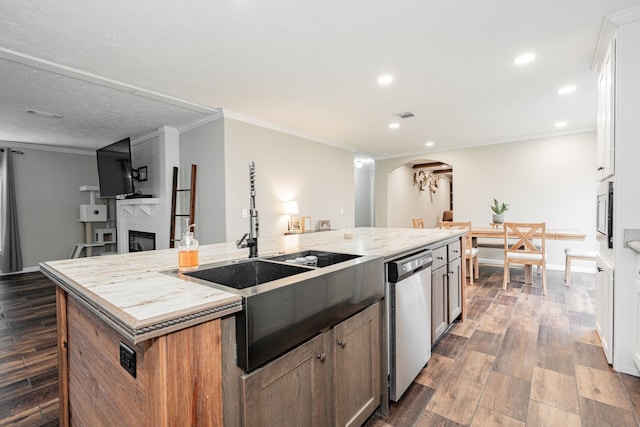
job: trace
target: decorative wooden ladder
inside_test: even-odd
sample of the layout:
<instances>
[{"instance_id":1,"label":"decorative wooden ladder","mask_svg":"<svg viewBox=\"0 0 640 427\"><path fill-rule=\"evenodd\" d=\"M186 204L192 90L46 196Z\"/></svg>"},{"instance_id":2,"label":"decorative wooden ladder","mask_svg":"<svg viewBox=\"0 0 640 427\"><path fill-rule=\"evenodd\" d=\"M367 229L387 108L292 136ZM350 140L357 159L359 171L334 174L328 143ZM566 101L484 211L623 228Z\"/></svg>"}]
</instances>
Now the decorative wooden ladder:
<instances>
[{"instance_id":1,"label":"decorative wooden ladder","mask_svg":"<svg viewBox=\"0 0 640 427\"><path fill-rule=\"evenodd\" d=\"M169 248L175 248L175 242L180 240L175 238L176 224L177 217L189 217L189 224L194 224L195 218L196 188L197 165L193 164L191 166L191 184L190 188L184 189L178 189L178 167L173 167L172 192L170 223L170 237ZM190 192L189 203L189 214L176 214L177 206L177 196L178 192Z\"/></svg>"}]
</instances>

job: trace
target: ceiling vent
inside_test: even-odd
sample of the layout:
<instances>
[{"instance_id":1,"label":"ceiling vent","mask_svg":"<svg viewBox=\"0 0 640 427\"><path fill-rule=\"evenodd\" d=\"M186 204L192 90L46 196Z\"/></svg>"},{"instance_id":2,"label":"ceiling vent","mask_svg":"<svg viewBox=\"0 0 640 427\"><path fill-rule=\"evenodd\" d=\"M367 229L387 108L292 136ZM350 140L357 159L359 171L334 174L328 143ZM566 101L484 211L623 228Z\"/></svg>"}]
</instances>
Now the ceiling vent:
<instances>
[{"instance_id":1,"label":"ceiling vent","mask_svg":"<svg viewBox=\"0 0 640 427\"><path fill-rule=\"evenodd\" d=\"M32 114L40 117L58 119L62 119L65 117L63 116L58 114L47 112L32 109L28 109L24 111L26 112L24 113L31 114Z\"/></svg>"},{"instance_id":2,"label":"ceiling vent","mask_svg":"<svg viewBox=\"0 0 640 427\"><path fill-rule=\"evenodd\" d=\"M400 113L395 114L400 118L405 119L409 118L414 117L414 114L410 112L404 112Z\"/></svg>"}]
</instances>

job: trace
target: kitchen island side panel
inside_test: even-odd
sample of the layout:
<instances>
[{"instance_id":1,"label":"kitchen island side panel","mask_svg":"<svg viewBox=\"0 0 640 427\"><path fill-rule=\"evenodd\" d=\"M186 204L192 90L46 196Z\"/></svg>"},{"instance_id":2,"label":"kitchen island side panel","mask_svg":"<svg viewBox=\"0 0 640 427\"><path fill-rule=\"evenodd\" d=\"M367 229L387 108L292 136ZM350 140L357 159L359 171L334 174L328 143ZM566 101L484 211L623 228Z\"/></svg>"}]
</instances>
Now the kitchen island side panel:
<instances>
[{"instance_id":1,"label":"kitchen island side panel","mask_svg":"<svg viewBox=\"0 0 640 427\"><path fill-rule=\"evenodd\" d=\"M130 346L137 354L137 377L133 377L120 366L119 351L121 336L71 296L67 297L67 334L68 356L66 369L68 373L69 419L72 426L100 426L133 425L139 424L145 413L147 379L145 369L144 350L142 345ZM64 409L61 401L61 415Z\"/></svg>"},{"instance_id":2,"label":"kitchen island side panel","mask_svg":"<svg viewBox=\"0 0 640 427\"><path fill-rule=\"evenodd\" d=\"M71 296L59 299L60 306L66 301L66 356L60 358L60 373L67 372L68 381L61 381L60 418L61 425L86 426L125 426L129 425L164 426L183 425L222 426L221 336L219 319L152 339L135 345L127 341L116 331ZM136 364L136 374L135 378L120 365L120 342L135 350Z\"/></svg>"}]
</instances>

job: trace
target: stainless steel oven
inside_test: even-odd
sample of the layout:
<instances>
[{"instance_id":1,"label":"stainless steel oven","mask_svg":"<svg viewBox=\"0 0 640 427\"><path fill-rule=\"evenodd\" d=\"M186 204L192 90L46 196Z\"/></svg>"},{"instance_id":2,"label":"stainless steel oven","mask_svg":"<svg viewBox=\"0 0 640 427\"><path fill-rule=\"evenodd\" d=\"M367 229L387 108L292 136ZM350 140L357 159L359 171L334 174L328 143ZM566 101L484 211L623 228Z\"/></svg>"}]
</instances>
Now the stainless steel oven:
<instances>
[{"instance_id":1,"label":"stainless steel oven","mask_svg":"<svg viewBox=\"0 0 640 427\"><path fill-rule=\"evenodd\" d=\"M597 204L597 231L600 238L606 242L607 248L613 248L613 182L609 181L601 184L598 189Z\"/></svg>"}]
</instances>

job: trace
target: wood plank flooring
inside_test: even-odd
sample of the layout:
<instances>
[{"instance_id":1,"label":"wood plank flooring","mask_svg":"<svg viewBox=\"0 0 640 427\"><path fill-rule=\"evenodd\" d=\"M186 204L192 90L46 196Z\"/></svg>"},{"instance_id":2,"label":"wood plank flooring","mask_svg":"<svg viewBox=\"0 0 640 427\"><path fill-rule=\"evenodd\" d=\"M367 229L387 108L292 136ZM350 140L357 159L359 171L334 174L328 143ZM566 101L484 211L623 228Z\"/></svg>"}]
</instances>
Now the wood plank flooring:
<instances>
[{"instance_id":1,"label":"wood plank flooring","mask_svg":"<svg viewBox=\"0 0 640 427\"><path fill-rule=\"evenodd\" d=\"M614 372L606 362L595 328L595 274L573 273L571 288L562 284L562 271L548 271L548 296L542 297L539 276L534 274L534 286L523 285L522 269L512 269L512 288L502 292L502 267L481 266L478 285L467 287L468 320L454 325L433 350L432 358L398 404L391 404L390 417L372 416L365 427L412 426L638 426L640 418L640 378Z\"/></svg>"},{"instance_id":2,"label":"wood plank flooring","mask_svg":"<svg viewBox=\"0 0 640 427\"><path fill-rule=\"evenodd\" d=\"M637 426L640 419L640 378L614 372L606 362L594 326L595 300L595 275L573 273L571 288L562 285L562 272L548 271L549 296L542 297L539 285L523 286L521 270L512 269L513 285L507 292L501 290L502 268L481 265L479 284L467 288L468 320L454 325L434 349L431 360L398 404L392 404L388 419L375 415L365 423L366 427L411 426L490 426L494 425L523 426ZM55 285L38 272L0 277L0 426L58 426L58 391L56 350Z\"/></svg>"},{"instance_id":3,"label":"wood plank flooring","mask_svg":"<svg viewBox=\"0 0 640 427\"><path fill-rule=\"evenodd\" d=\"M39 272L0 277L0 426L58 426L58 384L56 326L55 285Z\"/></svg>"}]
</instances>

